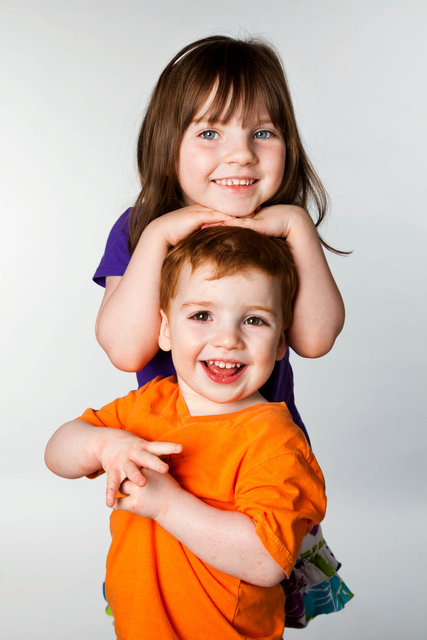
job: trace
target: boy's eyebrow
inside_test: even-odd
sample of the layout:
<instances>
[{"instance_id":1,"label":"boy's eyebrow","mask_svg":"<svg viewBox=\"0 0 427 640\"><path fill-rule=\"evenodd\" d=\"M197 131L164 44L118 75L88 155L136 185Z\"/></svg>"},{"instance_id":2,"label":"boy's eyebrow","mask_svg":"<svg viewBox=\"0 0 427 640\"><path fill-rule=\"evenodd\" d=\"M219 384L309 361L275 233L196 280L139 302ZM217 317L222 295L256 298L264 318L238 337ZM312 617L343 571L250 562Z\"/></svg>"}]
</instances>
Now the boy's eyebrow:
<instances>
[{"instance_id":1,"label":"boy's eyebrow","mask_svg":"<svg viewBox=\"0 0 427 640\"><path fill-rule=\"evenodd\" d=\"M248 305L248 313L255 313L261 311L267 312L274 316L280 315L281 310L277 310L272 307L265 305L260 305L257 304L253 305ZM195 301L188 301L183 303L180 308L183 309L190 307L201 307L199 308L207 307L205 308L211 307L216 304L211 301L202 301L199 300Z\"/></svg>"},{"instance_id":2,"label":"boy's eyebrow","mask_svg":"<svg viewBox=\"0 0 427 640\"><path fill-rule=\"evenodd\" d=\"M280 314L282 310L279 310L279 313L275 308L268 306L260 305L256 305L252 307L248 307L250 308L252 313L256 313L258 311L263 311L275 316Z\"/></svg>"},{"instance_id":3,"label":"boy's eyebrow","mask_svg":"<svg viewBox=\"0 0 427 640\"><path fill-rule=\"evenodd\" d=\"M199 301L201 300L191 301L192 300L182 303L181 307L179 308L183 309L194 306L204 307L208 307L213 305L214 303L211 301Z\"/></svg>"}]
</instances>

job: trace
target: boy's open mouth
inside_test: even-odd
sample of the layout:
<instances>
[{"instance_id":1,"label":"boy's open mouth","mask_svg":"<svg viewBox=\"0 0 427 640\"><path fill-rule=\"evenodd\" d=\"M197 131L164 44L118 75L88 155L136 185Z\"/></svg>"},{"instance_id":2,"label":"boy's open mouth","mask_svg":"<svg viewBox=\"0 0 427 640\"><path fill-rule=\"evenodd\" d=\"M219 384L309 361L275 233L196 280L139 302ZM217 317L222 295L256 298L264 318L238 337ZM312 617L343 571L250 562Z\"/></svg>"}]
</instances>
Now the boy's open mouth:
<instances>
[{"instance_id":1,"label":"boy's open mouth","mask_svg":"<svg viewBox=\"0 0 427 640\"><path fill-rule=\"evenodd\" d=\"M227 384L234 382L239 378L245 369L247 365L236 362L227 362L219 360L209 360L207 361L202 361L202 365L210 379L218 383Z\"/></svg>"}]
</instances>

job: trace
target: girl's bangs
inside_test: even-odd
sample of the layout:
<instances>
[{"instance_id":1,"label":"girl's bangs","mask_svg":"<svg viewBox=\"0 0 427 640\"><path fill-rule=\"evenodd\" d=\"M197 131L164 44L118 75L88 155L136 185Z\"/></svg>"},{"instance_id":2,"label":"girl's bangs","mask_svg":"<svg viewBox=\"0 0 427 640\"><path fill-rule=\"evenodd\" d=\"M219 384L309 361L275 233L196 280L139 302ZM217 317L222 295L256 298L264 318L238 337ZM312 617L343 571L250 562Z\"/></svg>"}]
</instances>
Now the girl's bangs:
<instances>
[{"instance_id":1,"label":"girl's bangs","mask_svg":"<svg viewBox=\"0 0 427 640\"><path fill-rule=\"evenodd\" d=\"M245 74L240 68L237 74L228 69L222 69L217 73L214 82L211 75L198 78L197 86L193 86L193 91L186 91L183 107L185 129L196 116L199 121L203 120L210 123L219 122L225 123L237 113L242 120L243 125L261 116L260 107L265 108L273 124L283 130L285 126L283 103L274 84L260 72L255 69L247 69Z\"/></svg>"}]
</instances>

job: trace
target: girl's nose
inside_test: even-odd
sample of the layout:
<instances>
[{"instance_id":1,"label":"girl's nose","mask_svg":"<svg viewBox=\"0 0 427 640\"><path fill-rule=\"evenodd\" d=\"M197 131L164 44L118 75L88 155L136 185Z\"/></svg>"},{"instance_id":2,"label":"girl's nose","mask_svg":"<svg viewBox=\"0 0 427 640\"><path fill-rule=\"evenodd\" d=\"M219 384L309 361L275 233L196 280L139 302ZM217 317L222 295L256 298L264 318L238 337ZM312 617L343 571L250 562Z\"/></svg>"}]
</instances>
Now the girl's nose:
<instances>
[{"instance_id":1,"label":"girl's nose","mask_svg":"<svg viewBox=\"0 0 427 640\"><path fill-rule=\"evenodd\" d=\"M243 166L250 164L254 164L257 160L256 155L250 141L244 136L231 140L227 148L225 154L225 162L229 164L237 164Z\"/></svg>"}]
</instances>

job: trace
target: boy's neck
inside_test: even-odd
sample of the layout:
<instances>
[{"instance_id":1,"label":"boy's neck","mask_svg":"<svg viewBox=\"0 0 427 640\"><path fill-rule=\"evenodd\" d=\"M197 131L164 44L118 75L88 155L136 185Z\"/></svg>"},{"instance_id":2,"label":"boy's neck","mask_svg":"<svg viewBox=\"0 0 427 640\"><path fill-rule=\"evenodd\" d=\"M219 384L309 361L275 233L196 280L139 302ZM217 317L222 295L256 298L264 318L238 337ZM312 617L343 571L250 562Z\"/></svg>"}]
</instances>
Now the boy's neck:
<instances>
[{"instance_id":1,"label":"boy's neck","mask_svg":"<svg viewBox=\"0 0 427 640\"><path fill-rule=\"evenodd\" d=\"M180 380L179 385L182 396L186 404L188 411L191 416L220 415L233 413L259 404L269 403L258 391L250 396L234 401L221 403L213 401L198 394Z\"/></svg>"}]
</instances>

